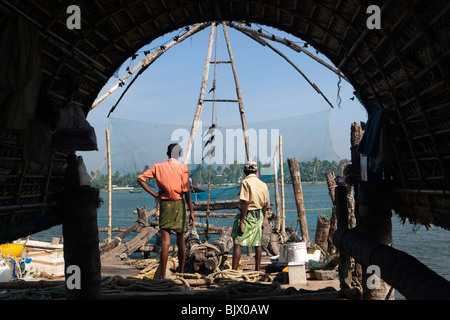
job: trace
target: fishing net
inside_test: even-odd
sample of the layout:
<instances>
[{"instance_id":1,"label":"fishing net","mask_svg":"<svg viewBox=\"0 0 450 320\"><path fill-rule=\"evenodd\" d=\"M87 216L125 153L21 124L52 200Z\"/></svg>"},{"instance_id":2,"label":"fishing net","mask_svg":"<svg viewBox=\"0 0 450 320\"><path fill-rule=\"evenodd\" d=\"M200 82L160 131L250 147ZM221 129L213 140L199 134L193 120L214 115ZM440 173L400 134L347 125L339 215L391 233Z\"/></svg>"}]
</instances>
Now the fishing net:
<instances>
[{"instance_id":1,"label":"fishing net","mask_svg":"<svg viewBox=\"0 0 450 320\"><path fill-rule=\"evenodd\" d=\"M251 156L252 160L258 163L258 171L260 179L269 183L273 182L275 170L280 177L279 136L282 136L282 151L284 166L284 171L288 170L286 163L288 158L296 158L301 162L305 163L319 160L337 164L339 160L334 151L329 129L329 120L330 108L316 112L256 122L247 122L247 129ZM189 157L185 161L189 168L192 181L197 193L197 200L206 200L206 192L209 186L213 187L210 200L236 199L240 182L243 177L243 164L247 161L243 130L240 123L228 125L219 125L215 128L210 128L211 124L200 122L194 137ZM127 175L131 176L130 183L134 183L135 177L156 163L167 160L167 146L171 143L179 143L183 150L179 161L183 161L189 139L192 124L183 124L148 122L116 118L111 118L111 138L110 142L112 163L111 165L113 174Z\"/></svg>"}]
</instances>

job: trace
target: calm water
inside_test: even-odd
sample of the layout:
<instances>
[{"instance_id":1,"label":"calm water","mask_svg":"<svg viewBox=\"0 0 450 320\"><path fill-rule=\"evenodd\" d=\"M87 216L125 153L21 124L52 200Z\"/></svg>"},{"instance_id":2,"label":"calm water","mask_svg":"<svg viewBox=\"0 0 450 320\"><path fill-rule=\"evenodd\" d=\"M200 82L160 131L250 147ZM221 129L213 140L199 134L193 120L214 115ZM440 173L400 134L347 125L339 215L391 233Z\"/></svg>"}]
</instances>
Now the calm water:
<instances>
[{"instance_id":1,"label":"calm water","mask_svg":"<svg viewBox=\"0 0 450 320\"><path fill-rule=\"evenodd\" d=\"M393 248L403 251L416 258L431 269L450 281L450 232L435 226L427 231L425 227L408 224L403 225L398 216L394 214L392 219L393 229ZM144 192L132 194L126 191L112 193L112 227L128 227L137 220L137 215L132 213L138 207L146 206L148 211L155 206L154 198ZM303 185L305 207L307 211L307 220L310 239L314 241L317 218L319 214L328 214L331 218L331 201L328 194L328 189L326 185ZM291 226L297 230L301 230L296 222L297 213L292 186L288 185L285 189L286 221L286 227ZM104 202L98 212L98 221L99 227L106 227L108 222L107 218L108 204L108 195L105 191L101 196ZM53 236L61 237L61 226L58 226L31 236L35 239L49 242ZM219 226L231 225L233 219L215 218L210 218L208 223ZM101 242L105 239L107 233L103 232L99 235ZM273 188L269 189L273 201L274 195ZM397 291L395 299L403 299ZM205 222L204 219L196 218L196 222ZM232 210L223 210L229 212Z\"/></svg>"}]
</instances>

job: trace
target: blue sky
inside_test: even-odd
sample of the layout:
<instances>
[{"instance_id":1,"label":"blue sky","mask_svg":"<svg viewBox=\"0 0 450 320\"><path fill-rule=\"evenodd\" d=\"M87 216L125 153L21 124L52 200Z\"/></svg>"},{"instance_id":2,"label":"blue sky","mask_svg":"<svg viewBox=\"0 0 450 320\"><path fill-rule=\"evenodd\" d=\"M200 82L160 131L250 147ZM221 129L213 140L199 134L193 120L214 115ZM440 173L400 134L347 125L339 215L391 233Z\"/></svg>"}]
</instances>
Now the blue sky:
<instances>
[{"instance_id":1,"label":"blue sky","mask_svg":"<svg viewBox=\"0 0 450 320\"><path fill-rule=\"evenodd\" d=\"M191 124L197 106L208 45L210 28L206 28L168 50L159 58L138 78L125 95L111 116L133 120L170 123ZM277 118L323 110L330 107L325 101L290 64L270 49L261 45L240 32L227 27L244 102L246 121L251 122ZM324 94L335 107L330 114L330 128L335 150L339 157L350 159L350 128L352 122L367 121L367 114L357 99L350 100L353 96L353 87L342 79L340 95L342 100L340 109L337 102L338 84L338 76L303 53L298 53L281 44L270 41L271 45L284 53ZM133 76L126 81L126 85L118 89L90 112L87 119L96 130L99 151L78 152L84 159L88 172L97 171L103 164L106 152L105 130L109 127L108 113L130 81ZM216 78L217 84L216 99L236 99L235 88L230 64L218 64L216 68ZM183 31L179 30L161 37L141 49L136 59L126 61L116 74L120 78L125 74L127 66L131 68L145 57L144 51L170 42L174 36ZM239 123L238 104L216 104L219 124ZM220 25L218 40L213 47L211 60L229 60L222 28ZM303 45L304 41L270 27L253 25L253 30L261 27L264 32L289 39ZM211 64L208 80L207 93L211 87L214 76L214 68ZM205 105L203 115L206 122L211 121L211 108ZM100 92L99 97L119 79L113 77ZM309 45L308 49L322 59L330 63L326 57ZM212 93L204 98L212 99Z\"/></svg>"}]
</instances>

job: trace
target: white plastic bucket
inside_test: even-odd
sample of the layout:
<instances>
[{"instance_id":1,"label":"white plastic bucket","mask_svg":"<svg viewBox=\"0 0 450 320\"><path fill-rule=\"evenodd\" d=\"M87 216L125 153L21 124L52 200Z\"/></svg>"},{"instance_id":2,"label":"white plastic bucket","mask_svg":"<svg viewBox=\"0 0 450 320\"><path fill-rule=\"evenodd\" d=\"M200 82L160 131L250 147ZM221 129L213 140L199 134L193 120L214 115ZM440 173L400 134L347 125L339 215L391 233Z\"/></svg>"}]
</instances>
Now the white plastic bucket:
<instances>
[{"instance_id":1,"label":"white plastic bucket","mask_svg":"<svg viewBox=\"0 0 450 320\"><path fill-rule=\"evenodd\" d=\"M307 252L306 243L304 242L296 242L294 243L288 243L288 262L292 262L303 263L307 261L308 261L307 256Z\"/></svg>"},{"instance_id":2,"label":"white plastic bucket","mask_svg":"<svg viewBox=\"0 0 450 320\"><path fill-rule=\"evenodd\" d=\"M304 242L290 242L292 243L281 244L280 249L280 253L278 261L280 263L285 263L292 262L303 263L307 261L308 261L306 243Z\"/></svg>"}]
</instances>

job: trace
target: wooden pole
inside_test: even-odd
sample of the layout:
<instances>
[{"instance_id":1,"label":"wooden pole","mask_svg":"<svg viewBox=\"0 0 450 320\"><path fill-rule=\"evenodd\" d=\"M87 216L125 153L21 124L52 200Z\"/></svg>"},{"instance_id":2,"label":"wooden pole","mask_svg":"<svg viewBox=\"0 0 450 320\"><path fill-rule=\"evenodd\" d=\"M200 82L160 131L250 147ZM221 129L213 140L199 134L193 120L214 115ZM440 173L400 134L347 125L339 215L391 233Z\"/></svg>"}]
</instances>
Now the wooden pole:
<instances>
[{"instance_id":1,"label":"wooden pole","mask_svg":"<svg viewBox=\"0 0 450 320\"><path fill-rule=\"evenodd\" d=\"M328 104L333 108L335 108L334 107L324 94L321 91L316 84L312 83L304 73L288 58L281 52L275 48L267 42L262 39L257 35L252 33L248 33L247 31L239 30L248 36L262 45L268 47L279 55L289 63L295 69L299 72L310 85L311 87L315 89L317 93L321 95Z\"/></svg>"},{"instance_id":2,"label":"wooden pole","mask_svg":"<svg viewBox=\"0 0 450 320\"><path fill-rule=\"evenodd\" d=\"M224 33L231 64L235 83L238 100L240 114L241 122L244 138L246 153L247 161L252 160L249 144L248 134L245 116L244 106L240 87L237 74L234 58L232 52L229 38L225 22L222 22L223 28ZM247 255L250 256L251 254L251 247L247 245Z\"/></svg>"},{"instance_id":3,"label":"wooden pole","mask_svg":"<svg viewBox=\"0 0 450 320\"><path fill-rule=\"evenodd\" d=\"M202 80L201 90L196 111L191 129L189 141L184 154L183 163L186 164L190 156L192 146L194 137L196 132L198 128L198 125L204 104L204 99L209 71L212 48L214 37L215 24L214 21L211 25L211 30L209 36L209 43L207 51L207 54L205 62L205 66L203 75Z\"/></svg>"},{"instance_id":4,"label":"wooden pole","mask_svg":"<svg viewBox=\"0 0 450 320\"><path fill-rule=\"evenodd\" d=\"M338 229L345 230L349 230L349 224L347 202L347 190L346 186L338 185L335 189L335 199L336 207L337 223ZM340 282L340 288L343 289L353 288L352 281L352 274L353 272L351 264L351 257L347 253L340 251L339 254L339 266L338 270Z\"/></svg>"},{"instance_id":5,"label":"wooden pole","mask_svg":"<svg viewBox=\"0 0 450 320\"><path fill-rule=\"evenodd\" d=\"M306 211L305 209L303 195L301 181L301 177L299 168L298 159L297 158L288 159L288 164L290 171L294 193L297 209L298 216L300 224L303 240L308 248L310 245L310 240L307 226L306 215Z\"/></svg>"},{"instance_id":6,"label":"wooden pole","mask_svg":"<svg viewBox=\"0 0 450 320\"><path fill-rule=\"evenodd\" d=\"M314 243L320 247L323 251L323 252L327 252L328 250L328 240L330 225L330 220L324 217L320 214L319 215L317 221L317 225L315 235L315 239Z\"/></svg>"},{"instance_id":7,"label":"wooden pole","mask_svg":"<svg viewBox=\"0 0 450 320\"><path fill-rule=\"evenodd\" d=\"M285 243L287 239L285 225L285 205L284 184L284 175L283 162L282 141L282 137L280 134L279 139L279 147L280 167L281 188L281 223L281 233L283 240Z\"/></svg>"},{"instance_id":8,"label":"wooden pole","mask_svg":"<svg viewBox=\"0 0 450 320\"><path fill-rule=\"evenodd\" d=\"M230 58L233 73L235 82L239 106L241 120L244 136L245 146L246 150L247 160L252 160L249 146L249 142L246 122L245 118L245 114L242 96L238 79L237 75L236 68L232 52L225 22L222 22L224 34L225 36L227 47Z\"/></svg>"},{"instance_id":9,"label":"wooden pole","mask_svg":"<svg viewBox=\"0 0 450 320\"><path fill-rule=\"evenodd\" d=\"M91 299L99 299L101 295L101 268L99 248L98 228L97 219L97 207L99 203L99 193L98 189L87 186L80 186L77 157L74 153L69 155L64 185L64 190L61 196L61 211L63 214L63 222L64 254L66 289L66 298L69 300L82 299L86 300Z\"/></svg>"},{"instance_id":10,"label":"wooden pole","mask_svg":"<svg viewBox=\"0 0 450 320\"><path fill-rule=\"evenodd\" d=\"M337 227L336 206L335 199L335 189L337 185L336 184L335 176L334 172L327 172L326 175L326 179L330 197L332 205L332 214L330 220L330 228L328 236L328 242L327 253L332 254L334 253L335 249L335 247L333 241L333 236L335 231Z\"/></svg>"},{"instance_id":11,"label":"wooden pole","mask_svg":"<svg viewBox=\"0 0 450 320\"><path fill-rule=\"evenodd\" d=\"M91 109L95 108L99 104L104 100L118 88L121 87L119 86L134 73L140 69L145 67L151 64L165 52L173 46L181 42L190 36L202 30L207 27L211 23L207 22L196 25L184 34L175 40L166 45L160 49L156 49L155 51L148 55L139 63L131 70L129 71L106 92L92 104Z\"/></svg>"},{"instance_id":12,"label":"wooden pole","mask_svg":"<svg viewBox=\"0 0 450 320\"><path fill-rule=\"evenodd\" d=\"M280 203L280 196L278 188L278 177L277 170L278 172L277 165L277 159L276 159L279 148L279 146L277 146L273 157L274 175L274 191L275 195L276 213L276 232L279 233L280 231L280 210L281 212Z\"/></svg>"},{"instance_id":13,"label":"wooden pole","mask_svg":"<svg viewBox=\"0 0 450 320\"><path fill-rule=\"evenodd\" d=\"M106 135L107 151L108 165L107 163L108 171L108 225L107 242L111 242L111 237L112 217L112 196L111 165L110 143L110 138L109 131L110 130L106 129Z\"/></svg>"},{"instance_id":14,"label":"wooden pole","mask_svg":"<svg viewBox=\"0 0 450 320\"><path fill-rule=\"evenodd\" d=\"M291 49L299 53L304 53L336 74L348 82L349 81L342 72L337 69L316 56L309 51L305 49L301 46L290 40L286 38L282 39L273 35L267 34L266 33L242 26L241 24L235 24L231 22L227 22L229 26L244 33L248 33L259 38L260 37L283 44L287 46Z\"/></svg>"}]
</instances>

